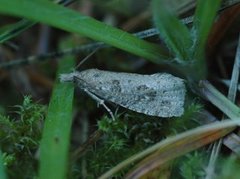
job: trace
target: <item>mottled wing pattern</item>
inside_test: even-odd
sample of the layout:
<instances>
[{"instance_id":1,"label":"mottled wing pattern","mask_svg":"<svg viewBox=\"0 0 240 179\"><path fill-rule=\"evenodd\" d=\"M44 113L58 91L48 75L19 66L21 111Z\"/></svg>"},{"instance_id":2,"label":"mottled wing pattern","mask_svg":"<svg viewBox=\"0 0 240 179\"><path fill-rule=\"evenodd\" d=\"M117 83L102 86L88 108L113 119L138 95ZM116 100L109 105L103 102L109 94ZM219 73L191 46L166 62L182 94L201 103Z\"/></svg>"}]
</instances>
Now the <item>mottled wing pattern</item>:
<instances>
[{"instance_id":1,"label":"mottled wing pattern","mask_svg":"<svg viewBox=\"0 0 240 179\"><path fill-rule=\"evenodd\" d=\"M185 86L183 80L166 73L159 73L151 75L144 75L125 73L121 73L107 72L107 74L100 74L98 81L94 81L96 87L91 89L91 92L107 100L134 111L148 115L154 116L165 117L180 116L183 114L184 110Z\"/></svg>"},{"instance_id":2,"label":"mottled wing pattern","mask_svg":"<svg viewBox=\"0 0 240 179\"><path fill-rule=\"evenodd\" d=\"M184 104L184 93L185 92L181 91L172 90L164 93L164 95L162 91L146 93L140 93L143 95L135 95L130 98L129 98L127 94L126 96L122 95L120 99L116 100L117 99L110 100L124 107L132 110L138 112L143 113L147 115L163 117L181 116L183 114L184 110L183 106Z\"/></svg>"},{"instance_id":3,"label":"mottled wing pattern","mask_svg":"<svg viewBox=\"0 0 240 179\"><path fill-rule=\"evenodd\" d=\"M185 90L185 85L183 80L170 74L164 73L158 73L151 75L144 75L129 73L121 73L97 70L98 69L90 69L80 72L74 72L70 74L61 76L62 81L72 81L76 82L81 89L86 90L90 92L107 101L110 101L124 107L137 112L146 114L147 115L163 117L181 116L184 111L184 101L186 89Z\"/></svg>"}]
</instances>

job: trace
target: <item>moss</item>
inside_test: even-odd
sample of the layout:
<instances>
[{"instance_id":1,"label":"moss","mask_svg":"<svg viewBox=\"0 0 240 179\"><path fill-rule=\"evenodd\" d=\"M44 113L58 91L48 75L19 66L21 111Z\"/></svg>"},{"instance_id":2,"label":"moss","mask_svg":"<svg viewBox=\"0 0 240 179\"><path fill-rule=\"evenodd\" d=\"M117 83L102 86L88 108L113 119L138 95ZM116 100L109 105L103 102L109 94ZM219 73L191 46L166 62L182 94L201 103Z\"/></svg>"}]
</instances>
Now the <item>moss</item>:
<instances>
[{"instance_id":1,"label":"moss","mask_svg":"<svg viewBox=\"0 0 240 179\"><path fill-rule=\"evenodd\" d=\"M83 167L82 163L84 161L86 165L85 168L86 172L84 177L80 170L77 172L78 174L76 178L80 177L81 178L96 178L122 161L133 155L162 140L168 135L171 135L176 133L198 125L197 123L192 120L198 111L199 112L201 110L201 106L196 103L192 103L187 107L184 115L178 118L173 118L166 120L165 118L151 117L133 112L124 114L117 116L115 122L110 118L104 117L98 121L98 129L102 131L104 134L101 138L95 145L91 147L87 153L75 167L79 169ZM128 168L115 175L115 177L122 177L132 166Z\"/></svg>"},{"instance_id":2,"label":"moss","mask_svg":"<svg viewBox=\"0 0 240 179\"><path fill-rule=\"evenodd\" d=\"M33 103L31 97L25 96L22 105L13 106L16 108L15 115L10 116L6 116L0 115L0 136L1 140L0 142L1 148L3 152L4 165L6 166L8 175L11 178L31 178L36 175L37 161L36 157L40 139L41 138L42 124L45 114L45 107L39 104Z\"/></svg>"}]
</instances>

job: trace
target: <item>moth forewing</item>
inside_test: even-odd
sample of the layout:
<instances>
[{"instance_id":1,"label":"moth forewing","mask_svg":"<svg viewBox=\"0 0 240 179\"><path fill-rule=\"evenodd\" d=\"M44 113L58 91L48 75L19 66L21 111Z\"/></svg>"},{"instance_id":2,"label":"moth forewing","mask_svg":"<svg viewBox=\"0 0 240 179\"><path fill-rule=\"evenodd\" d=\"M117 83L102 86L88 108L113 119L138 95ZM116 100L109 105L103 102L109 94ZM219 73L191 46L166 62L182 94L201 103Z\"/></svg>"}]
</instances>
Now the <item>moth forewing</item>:
<instances>
[{"instance_id":1,"label":"moth forewing","mask_svg":"<svg viewBox=\"0 0 240 179\"><path fill-rule=\"evenodd\" d=\"M68 74L64 74L60 76L62 82L71 81L75 81L82 90L86 89L90 92L107 101L110 101L131 110L153 116L166 117L181 116L184 111L184 102L186 90L185 85L183 80L170 74L164 73L158 73L150 75L144 75L131 73L115 72L104 71L96 69L90 69L80 72L75 72Z\"/></svg>"}]
</instances>

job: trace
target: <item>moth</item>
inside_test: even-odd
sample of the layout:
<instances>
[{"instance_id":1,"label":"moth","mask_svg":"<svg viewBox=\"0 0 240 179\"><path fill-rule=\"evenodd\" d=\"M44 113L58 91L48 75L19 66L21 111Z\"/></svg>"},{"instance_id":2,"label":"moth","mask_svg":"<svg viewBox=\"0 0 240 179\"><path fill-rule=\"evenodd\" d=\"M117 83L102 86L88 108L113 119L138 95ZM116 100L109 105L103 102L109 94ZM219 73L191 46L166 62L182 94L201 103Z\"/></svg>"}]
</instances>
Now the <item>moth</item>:
<instances>
[{"instance_id":1,"label":"moth","mask_svg":"<svg viewBox=\"0 0 240 179\"><path fill-rule=\"evenodd\" d=\"M184 80L167 73L157 73L149 75L136 74L132 73L116 72L105 71L96 69L89 69L84 71L78 72L77 71L67 74L60 74L60 82L74 82L77 86L88 94L95 99L99 101L100 99L100 104L103 104L106 109L112 114L109 110L104 103L104 100L112 102L123 107L131 110L137 112L152 116L165 117L181 116L184 112L184 102L186 90Z\"/></svg>"}]
</instances>

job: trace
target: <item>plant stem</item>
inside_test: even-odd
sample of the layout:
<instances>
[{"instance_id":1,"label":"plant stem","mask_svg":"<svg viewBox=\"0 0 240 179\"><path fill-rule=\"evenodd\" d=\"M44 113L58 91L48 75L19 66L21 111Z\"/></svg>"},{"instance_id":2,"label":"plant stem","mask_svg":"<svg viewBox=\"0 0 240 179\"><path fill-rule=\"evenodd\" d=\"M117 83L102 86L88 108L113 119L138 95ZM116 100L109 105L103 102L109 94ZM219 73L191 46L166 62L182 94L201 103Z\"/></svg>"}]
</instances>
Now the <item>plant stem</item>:
<instances>
[{"instance_id":1,"label":"plant stem","mask_svg":"<svg viewBox=\"0 0 240 179\"><path fill-rule=\"evenodd\" d=\"M240 117L240 109L233 103L229 100L222 94L212 85L206 80L202 80L199 84L200 88L198 91L200 92L200 94L208 100L214 105L218 108L230 118L232 119L236 119Z\"/></svg>"}]
</instances>

